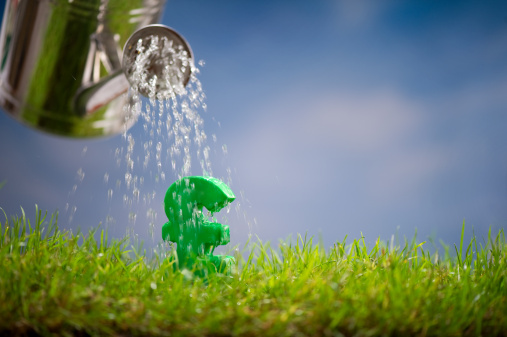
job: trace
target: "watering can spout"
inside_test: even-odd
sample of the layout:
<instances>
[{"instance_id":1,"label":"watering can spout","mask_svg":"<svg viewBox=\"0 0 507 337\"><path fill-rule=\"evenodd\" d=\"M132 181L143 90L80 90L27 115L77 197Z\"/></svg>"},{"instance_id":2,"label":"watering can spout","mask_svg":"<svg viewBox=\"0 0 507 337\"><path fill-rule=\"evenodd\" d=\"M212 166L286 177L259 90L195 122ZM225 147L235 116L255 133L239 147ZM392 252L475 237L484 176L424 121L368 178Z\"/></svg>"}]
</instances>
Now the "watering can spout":
<instances>
[{"instance_id":1,"label":"watering can spout","mask_svg":"<svg viewBox=\"0 0 507 337\"><path fill-rule=\"evenodd\" d=\"M42 131L69 137L94 137L118 134L129 128L136 120L136 110L127 108L131 103L127 94L130 85L128 76L132 62L127 67L124 63L126 47L135 42L139 31L150 34L161 27L181 38L182 44L191 52L186 41L168 27L157 25L165 4L164 0L7 0L0 35L0 105L4 111L19 121Z\"/></svg>"}]
</instances>

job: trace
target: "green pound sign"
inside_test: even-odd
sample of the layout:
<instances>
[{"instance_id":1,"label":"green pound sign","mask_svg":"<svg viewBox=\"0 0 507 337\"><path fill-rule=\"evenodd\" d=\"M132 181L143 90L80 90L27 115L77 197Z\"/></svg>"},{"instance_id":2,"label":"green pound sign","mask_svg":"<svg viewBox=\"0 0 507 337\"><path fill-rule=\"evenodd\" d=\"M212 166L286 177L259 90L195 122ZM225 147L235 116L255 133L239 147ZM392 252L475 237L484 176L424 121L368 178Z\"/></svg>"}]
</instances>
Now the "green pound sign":
<instances>
[{"instance_id":1,"label":"green pound sign","mask_svg":"<svg viewBox=\"0 0 507 337\"><path fill-rule=\"evenodd\" d=\"M197 268L196 271L200 276L208 270L229 273L235 262L234 257L228 256L212 255L216 246L228 244L230 240L229 227L218 223L208 221L202 212L203 207L214 214L233 201L235 197L231 189L223 182L213 177L189 176L175 182L168 188L164 200L164 209L169 221L162 226L162 239L177 243L178 266L190 269Z\"/></svg>"}]
</instances>

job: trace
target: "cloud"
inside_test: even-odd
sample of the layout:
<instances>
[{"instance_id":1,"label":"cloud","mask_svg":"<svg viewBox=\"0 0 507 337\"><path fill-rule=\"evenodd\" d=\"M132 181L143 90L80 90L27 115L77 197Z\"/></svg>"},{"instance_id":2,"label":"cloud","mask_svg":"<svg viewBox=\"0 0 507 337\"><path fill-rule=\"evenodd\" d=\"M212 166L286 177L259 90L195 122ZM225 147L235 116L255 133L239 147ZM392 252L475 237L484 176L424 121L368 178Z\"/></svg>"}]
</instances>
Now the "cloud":
<instances>
[{"instance_id":1,"label":"cloud","mask_svg":"<svg viewBox=\"0 0 507 337\"><path fill-rule=\"evenodd\" d=\"M259 235L270 236L276 226L278 237L286 237L287 233L303 232L320 228L331 234L343 230L343 226L365 225L380 215L393 218L392 212L414 204L428 196L424 192L442 172L448 172L450 165L448 158L449 148L427 140L432 123L428 108L392 90L383 90L359 93L342 90L319 93L313 93L294 91L288 92L276 101L264 101L257 109L262 112L256 122L241 127L242 132L230 146L231 160L242 177L241 187L252 202L252 210L261 225Z\"/></svg>"},{"instance_id":2,"label":"cloud","mask_svg":"<svg viewBox=\"0 0 507 337\"><path fill-rule=\"evenodd\" d=\"M297 129L303 132L311 148L326 143L335 149L363 153L380 150L397 142L408 135L414 129L421 123L421 116L416 106L391 92L374 92L372 93L329 93L306 102L300 105L302 112L293 125Z\"/></svg>"},{"instance_id":3,"label":"cloud","mask_svg":"<svg viewBox=\"0 0 507 337\"><path fill-rule=\"evenodd\" d=\"M374 24L376 20L392 3L377 1L356 0L354 1L333 1L334 8L334 12L336 16L336 22L340 27L356 29L359 28L365 28Z\"/></svg>"},{"instance_id":4,"label":"cloud","mask_svg":"<svg viewBox=\"0 0 507 337\"><path fill-rule=\"evenodd\" d=\"M245 164L243 170L252 171L266 175L272 175L272 168L279 168L283 173L295 171L299 174L312 175L317 166L332 161L340 165L349 165L345 161L355 161L359 164L384 160L391 160L393 156L403 155L404 149L416 142L425 125L423 109L413 102L407 100L394 92L382 91L361 94L341 91L318 94L309 94L297 92L287 94L277 102L267 102L258 110L263 112L258 121L249 125L249 129L238 138L241 145L235 145L246 156L240 162ZM259 164L250 166L252 160Z\"/></svg>"},{"instance_id":5,"label":"cloud","mask_svg":"<svg viewBox=\"0 0 507 337\"><path fill-rule=\"evenodd\" d=\"M372 166L364 185L366 188L366 195L375 200L380 204L389 204L394 200L398 200L404 197L413 198L414 191L421 195L425 189L439 174L448 170L450 163L448 155L450 151L444 147L434 147L415 148L401 147L396 149L389 155Z\"/></svg>"}]
</instances>

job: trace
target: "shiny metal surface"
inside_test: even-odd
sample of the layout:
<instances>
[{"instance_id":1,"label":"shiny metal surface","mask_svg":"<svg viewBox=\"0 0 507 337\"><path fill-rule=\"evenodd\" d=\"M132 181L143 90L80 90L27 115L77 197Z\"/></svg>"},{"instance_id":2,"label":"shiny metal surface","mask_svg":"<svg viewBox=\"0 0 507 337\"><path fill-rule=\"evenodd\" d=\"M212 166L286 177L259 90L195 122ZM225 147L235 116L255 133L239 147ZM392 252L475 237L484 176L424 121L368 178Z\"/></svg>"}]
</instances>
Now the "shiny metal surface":
<instances>
[{"instance_id":1,"label":"shiny metal surface","mask_svg":"<svg viewBox=\"0 0 507 337\"><path fill-rule=\"evenodd\" d=\"M183 89L187 84L190 78L193 59L193 54L189 45L183 37L171 28L164 25L153 24L142 28L133 33L126 43L124 48L123 57L123 68L126 76L131 85L136 87L142 95L149 97L152 95L159 94L163 97L169 97L173 91L178 91L178 85ZM156 45L158 50L152 54L146 53L148 56L144 63L142 74L147 79L141 83L135 79L136 69L136 59L140 53L139 48L145 50L149 49L151 44ZM155 78L154 85L150 86L149 83ZM169 49L175 52L162 52Z\"/></svg>"},{"instance_id":2,"label":"shiny metal surface","mask_svg":"<svg viewBox=\"0 0 507 337\"><path fill-rule=\"evenodd\" d=\"M122 70L122 47L131 35L140 28L159 21L166 0L7 0L5 9L0 38L0 104L3 110L16 119L39 130L71 137L93 137L110 135L122 132L133 124L136 118L126 107L128 84Z\"/></svg>"}]
</instances>

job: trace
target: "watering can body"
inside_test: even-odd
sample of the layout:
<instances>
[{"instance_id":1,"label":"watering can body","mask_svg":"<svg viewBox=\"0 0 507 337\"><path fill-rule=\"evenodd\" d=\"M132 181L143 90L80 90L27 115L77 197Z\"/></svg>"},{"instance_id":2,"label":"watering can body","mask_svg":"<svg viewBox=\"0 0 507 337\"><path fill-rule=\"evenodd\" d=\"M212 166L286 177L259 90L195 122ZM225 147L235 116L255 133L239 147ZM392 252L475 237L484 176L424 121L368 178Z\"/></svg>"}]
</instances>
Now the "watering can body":
<instances>
[{"instance_id":1,"label":"watering can body","mask_svg":"<svg viewBox=\"0 0 507 337\"><path fill-rule=\"evenodd\" d=\"M129 85L122 71L122 47L131 35L139 28L159 22L166 0L7 0L5 7L0 38L0 105L4 111L22 123L49 133L78 138L105 136L125 132L136 120L135 110L129 105L127 92Z\"/></svg>"}]
</instances>

